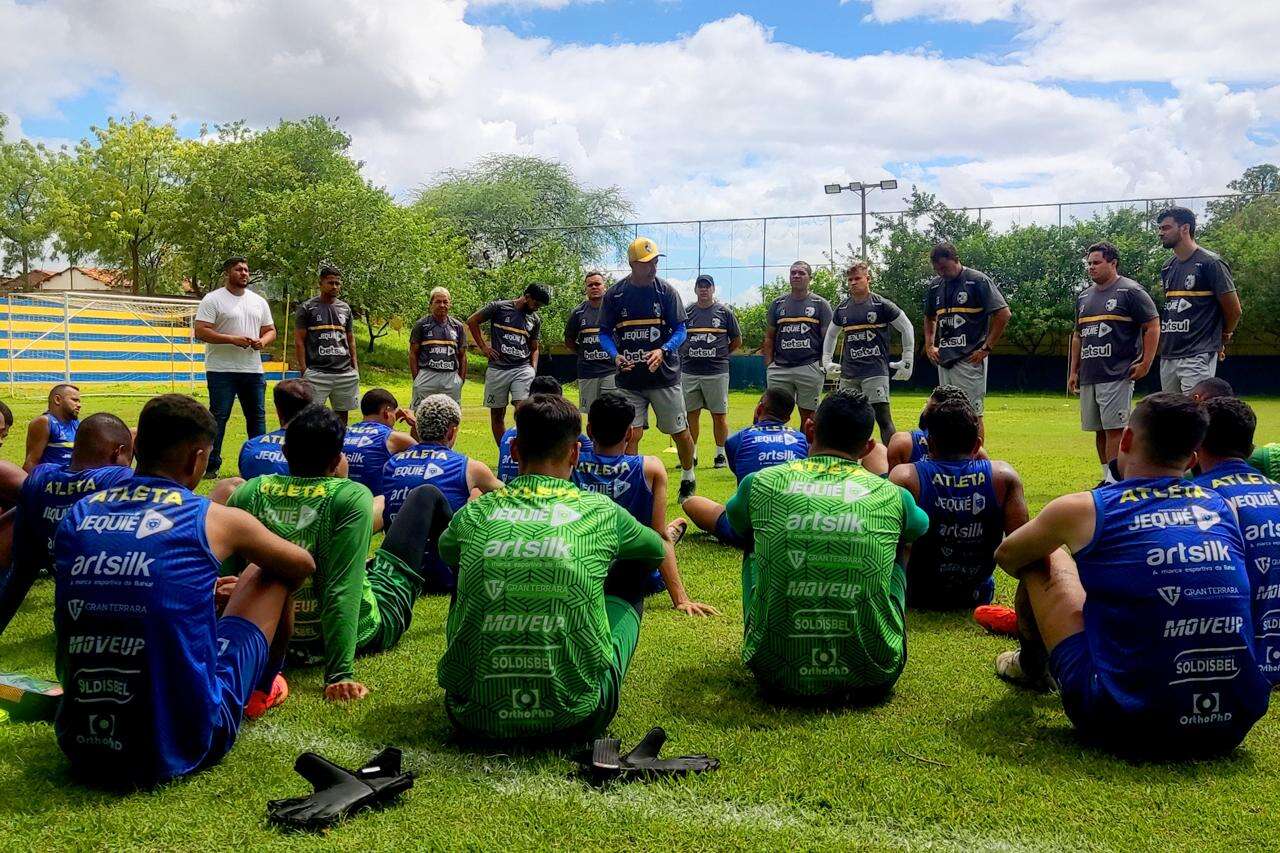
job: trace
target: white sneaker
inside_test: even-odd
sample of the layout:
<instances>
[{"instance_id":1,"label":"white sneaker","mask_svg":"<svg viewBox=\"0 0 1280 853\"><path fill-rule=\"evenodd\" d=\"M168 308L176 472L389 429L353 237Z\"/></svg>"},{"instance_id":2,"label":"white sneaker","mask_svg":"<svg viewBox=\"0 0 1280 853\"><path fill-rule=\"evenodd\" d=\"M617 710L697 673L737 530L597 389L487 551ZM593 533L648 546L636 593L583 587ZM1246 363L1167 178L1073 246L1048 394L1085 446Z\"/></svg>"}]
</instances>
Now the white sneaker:
<instances>
[{"instance_id":1,"label":"white sneaker","mask_svg":"<svg viewBox=\"0 0 1280 853\"><path fill-rule=\"evenodd\" d=\"M1022 669L1020 658L1020 649L1001 652L997 657L995 663L995 672L998 677L1014 685L1038 692L1051 692L1057 690L1056 682L1047 671L1037 678L1029 676Z\"/></svg>"}]
</instances>

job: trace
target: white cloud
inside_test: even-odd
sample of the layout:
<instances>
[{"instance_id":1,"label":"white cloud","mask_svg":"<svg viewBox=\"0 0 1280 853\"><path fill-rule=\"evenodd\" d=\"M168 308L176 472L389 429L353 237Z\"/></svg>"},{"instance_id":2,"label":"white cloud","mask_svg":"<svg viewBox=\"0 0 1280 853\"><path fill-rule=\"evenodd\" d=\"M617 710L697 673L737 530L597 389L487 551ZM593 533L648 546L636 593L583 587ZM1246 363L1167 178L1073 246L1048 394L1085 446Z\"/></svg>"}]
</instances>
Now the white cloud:
<instances>
[{"instance_id":1,"label":"white cloud","mask_svg":"<svg viewBox=\"0 0 1280 853\"><path fill-rule=\"evenodd\" d=\"M1015 0L870 0L871 10L867 16L868 20L883 23L892 23L913 18L921 17L939 20L972 23L982 23L994 20L1005 20L1011 17L1017 4ZM854 2L865 2L865 0L841 0L842 6Z\"/></svg>"},{"instance_id":2,"label":"white cloud","mask_svg":"<svg viewBox=\"0 0 1280 853\"><path fill-rule=\"evenodd\" d=\"M875 0L870 12L878 21L921 15L967 21L1011 17L1026 24L1018 55L1004 64L915 52L839 57L780 43L768 28L742 14L711 23L675 40L646 44L560 45L466 22L463 0L220 2L69 2L31 6L0 0L0 30L18 32L25 43L58 42L63 62L0 57L0 109L21 119L54 113L60 101L107 80L117 109L215 122L244 117L257 126L312 113L339 116L371 178L405 194L438 171L492 152L528 153L562 159L590 183L622 185L644 218L730 217L857 209L855 196L823 196L821 185L835 179L880 179L893 167L904 188L917 181L955 205L1216 191L1249 164L1276 153L1275 134L1258 143L1259 130L1280 121L1280 90L1213 84L1232 63L1259 76L1277 53L1257 50L1253 33L1244 34L1235 58L1203 47L1242 27L1266 29L1233 5L1187 19L1144 23L1089 0L1061 0L1063 6L1100 15L1077 24L1039 0L945 3L940 0ZM1165 50L1184 55L1172 74L1142 66L1145 78L1178 80L1172 96L1081 94L1052 80L1104 79ZM856 238L856 219L842 220L836 245ZM779 242L775 259L772 237L768 263L787 263L794 252ZM873 195L873 206L891 209L900 193ZM806 230L795 251L810 252L813 239Z\"/></svg>"}]
</instances>

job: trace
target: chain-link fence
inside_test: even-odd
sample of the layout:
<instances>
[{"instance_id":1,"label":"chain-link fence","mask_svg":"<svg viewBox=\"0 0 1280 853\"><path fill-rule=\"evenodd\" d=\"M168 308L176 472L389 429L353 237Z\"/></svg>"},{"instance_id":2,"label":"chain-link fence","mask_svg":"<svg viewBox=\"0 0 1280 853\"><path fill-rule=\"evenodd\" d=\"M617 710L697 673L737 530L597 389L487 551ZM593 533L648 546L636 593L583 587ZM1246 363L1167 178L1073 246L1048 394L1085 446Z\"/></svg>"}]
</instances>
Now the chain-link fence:
<instances>
[{"instance_id":1,"label":"chain-link fence","mask_svg":"<svg viewBox=\"0 0 1280 853\"><path fill-rule=\"evenodd\" d=\"M597 243L608 247L602 256L590 259L597 268L616 279L628 273L625 246L638 235L655 240L664 254L660 273L690 294L694 278L703 273L714 275L720 299L741 305L758 300L761 286L785 274L796 259L833 267L860 254L864 238L870 243L868 252L875 260L877 232L895 219L935 216L938 211L885 210L869 209L865 218L857 213L701 220L653 221L611 225L529 229L569 238L571 232L594 231L606 238ZM946 208L952 213L965 215L999 232L1018 226L1063 226L1124 210L1150 218L1162 208L1175 204L1193 209L1202 224L1211 217L1215 204L1259 197L1227 194L972 207Z\"/></svg>"}]
</instances>

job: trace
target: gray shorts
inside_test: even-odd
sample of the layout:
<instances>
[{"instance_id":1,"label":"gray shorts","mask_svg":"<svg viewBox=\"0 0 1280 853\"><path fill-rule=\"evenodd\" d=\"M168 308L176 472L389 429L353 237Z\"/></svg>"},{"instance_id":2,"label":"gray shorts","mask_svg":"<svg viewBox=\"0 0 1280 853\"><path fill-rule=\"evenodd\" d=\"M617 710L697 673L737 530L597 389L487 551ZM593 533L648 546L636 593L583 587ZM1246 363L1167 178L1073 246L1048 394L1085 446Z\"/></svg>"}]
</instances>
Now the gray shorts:
<instances>
[{"instance_id":1,"label":"gray shorts","mask_svg":"<svg viewBox=\"0 0 1280 853\"><path fill-rule=\"evenodd\" d=\"M1081 428L1085 431L1095 431L1120 429L1127 425L1132 402L1134 383L1129 378L1080 386L1080 396Z\"/></svg>"},{"instance_id":2,"label":"gray shorts","mask_svg":"<svg viewBox=\"0 0 1280 853\"><path fill-rule=\"evenodd\" d=\"M411 408L415 407L424 397L436 394L445 394L461 404L461 395L464 382L456 371L444 371L430 370L425 368L420 370L413 380L413 386Z\"/></svg>"},{"instance_id":3,"label":"gray shorts","mask_svg":"<svg viewBox=\"0 0 1280 853\"><path fill-rule=\"evenodd\" d=\"M529 396L529 386L535 375L535 371L532 365L525 364L518 367L503 369L490 366L486 372L483 403L484 407L492 409L505 408L508 402L515 404Z\"/></svg>"},{"instance_id":4,"label":"gray shorts","mask_svg":"<svg viewBox=\"0 0 1280 853\"><path fill-rule=\"evenodd\" d=\"M312 384L316 392L313 402L322 405L328 402L333 410L341 412L359 409L359 375L356 370L343 373L328 373L308 368L304 373L303 378Z\"/></svg>"},{"instance_id":5,"label":"gray shorts","mask_svg":"<svg viewBox=\"0 0 1280 853\"><path fill-rule=\"evenodd\" d=\"M1196 384L1205 379L1215 376L1218 357L1217 353L1202 353L1196 355L1180 358L1160 358L1160 375L1162 391L1189 395Z\"/></svg>"},{"instance_id":6,"label":"gray shorts","mask_svg":"<svg viewBox=\"0 0 1280 853\"><path fill-rule=\"evenodd\" d=\"M990 356L977 365L962 360L949 367L938 366L939 384L956 386L965 392L977 415L983 417L987 380L987 369Z\"/></svg>"},{"instance_id":7,"label":"gray shorts","mask_svg":"<svg viewBox=\"0 0 1280 853\"><path fill-rule=\"evenodd\" d=\"M635 411L632 426L648 428L648 408L652 404L659 431L668 435L679 433L687 429L687 420L680 385L662 388L653 388L640 390L618 389L632 404Z\"/></svg>"},{"instance_id":8,"label":"gray shorts","mask_svg":"<svg viewBox=\"0 0 1280 853\"><path fill-rule=\"evenodd\" d=\"M582 378L578 379L579 395L579 409L585 415L593 402L604 393L617 390L616 379L616 373L601 377L589 378Z\"/></svg>"},{"instance_id":9,"label":"gray shorts","mask_svg":"<svg viewBox=\"0 0 1280 853\"><path fill-rule=\"evenodd\" d=\"M767 388L781 388L790 392L795 398L798 407L807 411L816 410L825 379L825 372L816 361L814 364L790 367L779 366L775 363L767 366Z\"/></svg>"},{"instance_id":10,"label":"gray shorts","mask_svg":"<svg viewBox=\"0 0 1280 853\"><path fill-rule=\"evenodd\" d=\"M685 410L689 412L705 408L714 414L726 414L728 409L729 373L710 375L691 375L686 373L681 376Z\"/></svg>"},{"instance_id":11,"label":"gray shorts","mask_svg":"<svg viewBox=\"0 0 1280 853\"><path fill-rule=\"evenodd\" d=\"M889 376L884 375L859 378L853 378L841 377L839 384L840 389L850 389L862 392L869 402L873 404L882 403L888 403L890 394Z\"/></svg>"}]
</instances>

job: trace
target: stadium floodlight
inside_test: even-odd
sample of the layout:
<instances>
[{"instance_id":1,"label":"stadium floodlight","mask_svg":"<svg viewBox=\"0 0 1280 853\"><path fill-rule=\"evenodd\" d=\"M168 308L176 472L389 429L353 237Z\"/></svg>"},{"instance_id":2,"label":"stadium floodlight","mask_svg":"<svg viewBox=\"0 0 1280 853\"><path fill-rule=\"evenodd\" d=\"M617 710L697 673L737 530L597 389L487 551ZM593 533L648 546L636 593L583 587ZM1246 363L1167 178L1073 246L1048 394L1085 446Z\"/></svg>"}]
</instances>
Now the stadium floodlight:
<instances>
[{"instance_id":1,"label":"stadium floodlight","mask_svg":"<svg viewBox=\"0 0 1280 853\"><path fill-rule=\"evenodd\" d=\"M844 190L855 192L859 194L861 202L861 249L862 259L865 260L867 255L866 244L867 227L866 216L866 193L874 189L886 190L892 190L897 188L897 181L893 179L886 179L873 183L855 181L846 185L836 184L824 184L824 193L834 195Z\"/></svg>"}]
</instances>

